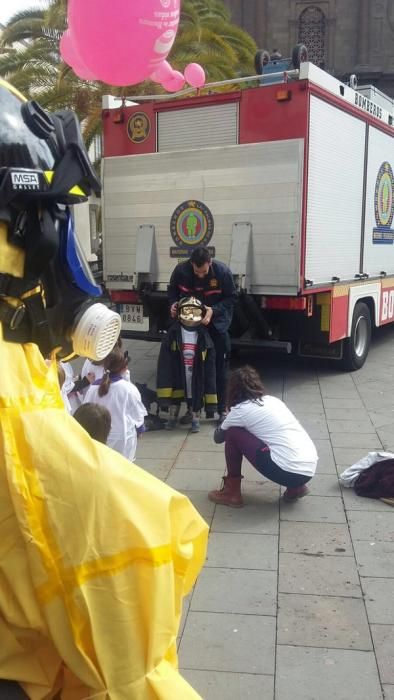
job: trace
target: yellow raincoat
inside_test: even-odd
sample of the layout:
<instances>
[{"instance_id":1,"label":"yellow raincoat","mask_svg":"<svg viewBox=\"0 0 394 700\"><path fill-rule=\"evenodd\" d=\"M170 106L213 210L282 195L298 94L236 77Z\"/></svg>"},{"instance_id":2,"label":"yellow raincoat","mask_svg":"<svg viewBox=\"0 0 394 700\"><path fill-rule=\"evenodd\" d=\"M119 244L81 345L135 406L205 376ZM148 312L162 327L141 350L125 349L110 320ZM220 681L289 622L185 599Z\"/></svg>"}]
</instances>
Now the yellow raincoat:
<instances>
[{"instance_id":1,"label":"yellow raincoat","mask_svg":"<svg viewBox=\"0 0 394 700\"><path fill-rule=\"evenodd\" d=\"M54 363L48 368L35 344L20 345L4 342L0 328L0 678L18 680L32 700L52 699L59 690L61 700L155 700L195 700L200 697L177 672L176 638L181 614L182 597L189 592L204 561L208 528L188 499L106 447L92 440L63 408ZM20 251L6 244L6 230L0 222L0 271L22 276L23 264Z\"/></svg>"}]
</instances>

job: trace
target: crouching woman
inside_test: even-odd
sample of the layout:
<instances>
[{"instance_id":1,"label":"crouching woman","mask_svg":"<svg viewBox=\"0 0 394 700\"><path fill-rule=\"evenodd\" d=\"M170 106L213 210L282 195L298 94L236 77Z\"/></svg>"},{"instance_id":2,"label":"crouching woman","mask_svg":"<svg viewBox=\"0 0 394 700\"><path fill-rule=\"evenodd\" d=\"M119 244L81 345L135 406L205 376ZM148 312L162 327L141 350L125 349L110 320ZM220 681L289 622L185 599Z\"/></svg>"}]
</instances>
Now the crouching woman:
<instances>
[{"instance_id":1,"label":"crouching woman","mask_svg":"<svg viewBox=\"0 0 394 700\"><path fill-rule=\"evenodd\" d=\"M283 498L287 501L293 501L309 493L306 485L315 474L318 458L316 449L311 439L292 413L280 399L267 394L257 372L251 366L245 366L231 372L228 387L228 405L229 413L219 428L215 432L214 438L217 443L225 442L225 453L227 472L220 490L211 491L207 496L213 502L234 507L241 507L243 503L241 492L241 468L243 456L267 479L286 487Z\"/></svg>"}]
</instances>

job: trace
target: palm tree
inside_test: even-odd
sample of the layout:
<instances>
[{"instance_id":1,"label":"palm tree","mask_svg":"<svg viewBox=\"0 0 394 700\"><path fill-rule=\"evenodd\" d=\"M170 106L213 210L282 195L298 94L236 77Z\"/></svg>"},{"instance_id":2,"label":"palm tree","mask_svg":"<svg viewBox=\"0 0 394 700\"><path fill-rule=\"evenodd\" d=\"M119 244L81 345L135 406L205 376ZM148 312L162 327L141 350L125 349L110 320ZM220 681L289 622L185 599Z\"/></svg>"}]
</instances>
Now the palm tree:
<instances>
[{"instance_id":1,"label":"palm tree","mask_svg":"<svg viewBox=\"0 0 394 700\"><path fill-rule=\"evenodd\" d=\"M101 129L101 98L105 93L121 97L128 94L158 93L163 91L160 86L147 81L137 86L117 88L95 81L83 81L62 61L59 52L59 39L66 28L67 0L49 0L47 10L34 8L15 14L7 24L0 41L0 76L8 80L26 96L37 99L48 111L69 107L76 111L83 125L84 138L88 147ZM183 70L188 63L195 61L203 65L209 82L253 73L253 60L256 50L256 43L246 32L231 23L230 14L221 0L183 0L179 31L169 59L174 67Z\"/></svg>"}]
</instances>

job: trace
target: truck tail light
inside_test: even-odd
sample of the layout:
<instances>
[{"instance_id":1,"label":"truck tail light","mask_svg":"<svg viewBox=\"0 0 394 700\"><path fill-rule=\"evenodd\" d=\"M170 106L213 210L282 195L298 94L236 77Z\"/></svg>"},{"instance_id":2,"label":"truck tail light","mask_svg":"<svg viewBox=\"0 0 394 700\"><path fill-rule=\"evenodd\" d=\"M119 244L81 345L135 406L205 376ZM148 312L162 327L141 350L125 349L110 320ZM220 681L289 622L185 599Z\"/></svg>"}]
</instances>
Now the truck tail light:
<instances>
[{"instance_id":1,"label":"truck tail light","mask_svg":"<svg viewBox=\"0 0 394 700\"><path fill-rule=\"evenodd\" d=\"M281 89L276 92L276 97L277 101L287 101L291 100L292 94L291 90L285 89Z\"/></svg>"},{"instance_id":2,"label":"truck tail light","mask_svg":"<svg viewBox=\"0 0 394 700\"><path fill-rule=\"evenodd\" d=\"M269 297L265 296L261 298L261 307L268 310L288 310L305 311L307 304L306 297Z\"/></svg>"},{"instance_id":3,"label":"truck tail light","mask_svg":"<svg viewBox=\"0 0 394 700\"><path fill-rule=\"evenodd\" d=\"M109 290L109 294L112 302L117 303L140 303L141 301L140 296L138 292L133 290Z\"/></svg>"}]
</instances>

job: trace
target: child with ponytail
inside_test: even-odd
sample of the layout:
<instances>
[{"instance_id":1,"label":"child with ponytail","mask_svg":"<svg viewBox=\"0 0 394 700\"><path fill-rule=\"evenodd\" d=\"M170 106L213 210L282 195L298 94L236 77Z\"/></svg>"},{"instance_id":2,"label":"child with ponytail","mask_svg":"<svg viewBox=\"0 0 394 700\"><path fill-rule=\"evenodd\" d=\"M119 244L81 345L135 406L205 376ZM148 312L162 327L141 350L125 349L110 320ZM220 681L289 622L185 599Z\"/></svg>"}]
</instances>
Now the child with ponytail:
<instances>
[{"instance_id":1,"label":"child with ponytail","mask_svg":"<svg viewBox=\"0 0 394 700\"><path fill-rule=\"evenodd\" d=\"M113 351L103 361L104 373L102 377L91 384L84 398L84 403L95 403L106 407L111 415L111 428L107 443L111 447L122 454L132 462L135 457L138 435L144 431L144 418L147 412L142 402L140 393L133 383L126 380L128 360L119 347L115 347Z\"/></svg>"}]
</instances>

